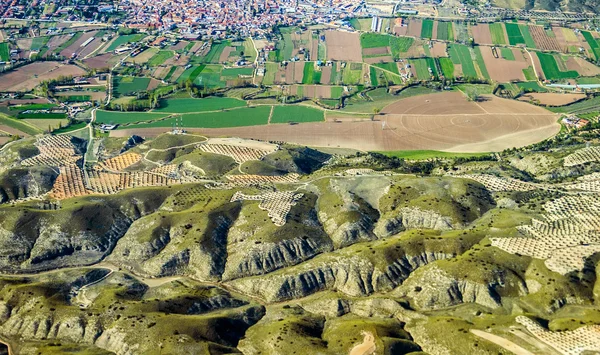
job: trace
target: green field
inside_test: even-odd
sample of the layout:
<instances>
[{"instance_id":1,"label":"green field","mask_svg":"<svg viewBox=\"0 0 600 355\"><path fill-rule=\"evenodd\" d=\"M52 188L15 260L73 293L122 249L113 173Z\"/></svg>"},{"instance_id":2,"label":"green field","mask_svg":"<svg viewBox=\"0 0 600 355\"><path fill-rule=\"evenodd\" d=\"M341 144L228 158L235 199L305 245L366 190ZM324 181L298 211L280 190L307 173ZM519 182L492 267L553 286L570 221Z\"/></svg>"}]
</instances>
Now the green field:
<instances>
[{"instance_id":1,"label":"green field","mask_svg":"<svg viewBox=\"0 0 600 355\"><path fill-rule=\"evenodd\" d=\"M132 94L130 93L145 91L150 83L150 78L125 76L127 77L118 76L113 79L113 92L116 96L125 95Z\"/></svg>"},{"instance_id":2,"label":"green field","mask_svg":"<svg viewBox=\"0 0 600 355\"><path fill-rule=\"evenodd\" d=\"M500 53L503 59L514 61L515 59L514 53L513 52L511 48L507 48L501 47L503 48L498 48L500 49Z\"/></svg>"},{"instance_id":3,"label":"green field","mask_svg":"<svg viewBox=\"0 0 600 355\"><path fill-rule=\"evenodd\" d=\"M65 113L45 113L39 112L41 113L19 113L17 117L20 119L63 119L67 117Z\"/></svg>"},{"instance_id":4,"label":"green field","mask_svg":"<svg viewBox=\"0 0 600 355\"><path fill-rule=\"evenodd\" d=\"M529 48L537 48L534 40L527 25L519 25L520 30L526 45ZM549 32L553 33L552 31Z\"/></svg>"},{"instance_id":5,"label":"green field","mask_svg":"<svg viewBox=\"0 0 600 355\"><path fill-rule=\"evenodd\" d=\"M525 44L525 41L522 34L518 24L512 23L505 23L506 30L509 42L510 45Z\"/></svg>"},{"instance_id":6,"label":"green field","mask_svg":"<svg viewBox=\"0 0 600 355\"><path fill-rule=\"evenodd\" d=\"M109 124L120 124L140 122L154 120L169 116L166 114L143 112L125 112L111 111L97 110L95 123L100 124L104 123Z\"/></svg>"},{"instance_id":7,"label":"green field","mask_svg":"<svg viewBox=\"0 0 600 355\"><path fill-rule=\"evenodd\" d=\"M399 75L398 67L396 63L394 62L390 62L386 63L380 63L372 64L377 67L388 71L397 75Z\"/></svg>"},{"instance_id":8,"label":"green field","mask_svg":"<svg viewBox=\"0 0 600 355\"><path fill-rule=\"evenodd\" d=\"M176 70L177 70L177 66L172 66L167 74L164 78L165 81L169 81L173 75Z\"/></svg>"},{"instance_id":9,"label":"green field","mask_svg":"<svg viewBox=\"0 0 600 355\"><path fill-rule=\"evenodd\" d=\"M489 29L491 34L493 44L499 45L506 44L506 42L503 25L502 23L493 23L489 25Z\"/></svg>"},{"instance_id":10,"label":"green field","mask_svg":"<svg viewBox=\"0 0 600 355\"><path fill-rule=\"evenodd\" d=\"M147 65L152 67L162 65L166 61L172 57L174 56L174 55L173 51L165 50L161 50L150 59L147 63Z\"/></svg>"},{"instance_id":11,"label":"green field","mask_svg":"<svg viewBox=\"0 0 600 355\"><path fill-rule=\"evenodd\" d=\"M490 76L488 72L486 67L485 62L481 53L481 50L479 46L475 46L473 50L474 50L476 56L476 60L482 76L486 79L490 80Z\"/></svg>"},{"instance_id":12,"label":"green field","mask_svg":"<svg viewBox=\"0 0 600 355\"><path fill-rule=\"evenodd\" d=\"M392 56L396 59L400 58L400 54L407 52L414 43L414 39L410 37L390 37L390 45Z\"/></svg>"},{"instance_id":13,"label":"green field","mask_svg":"<svg viewBox=\"0 0 600 355\"><path fill-rule=\"evenodd\" d=\"M437 39L439 40L454 41L453 23L451 22L438 22L437 35Z\"/></svg>"},{"instance_id":14,"label":"green field","mask_svg":"<svg viewBox=\"0 0 600 355\"><path fill-rule=\"evenodd\" d=\"M56 96L56 100L57 99L61 102L84 102L91 101L91 96L89 95L70 95L68 96Z\"/></svg>"},{"instance_id":15,"label":"green field","mask_svg":"<svg viewBox=\"0 0 600 355\"><path fill-rule=\"evenodd\" d=\"M214 128L237 127L267 124L271 108L270 106L260 106L256 107L249 107L220 112L197 113L185 114L181 115L181 121L184 127L191 128ZM171 127L175 122L175 118L168 118L168 119L147 123L136 124L134 128ZM133 128L132 127L122 126L117 129Z\"/></svg>"},{"instance_id":16,"label":"green field","mask_svg":"<svg viewBox=\"0 0 600 355\"><path fill-rule=\"evenodd\" d=\"M315 68L315 63L313 62L306 62L304 65L302 84L316 84L320 83L321 73L321 71L316 71Z\"/></svg>"},{"instance_id":17,"label":"green field","mask_svg":"<svg viewBox=\"0 0 600 355\"><path fill-rule=\"evenodd\" d=\"M423 160L435 158L461 158L480 157L485 156L490 154L488 153L459 153L447 152L431 150L409 150L405 151L386 151L376 152L390 157L393 157L410 160Z\"/></svg>"},{"instance_id":18,"label":"green field","mask_svg":"<svg viewBox=\"0 0 600 355\"><path fill-rule=\"evenodd\" d=\"M7 42L3 42L1 43L0 44L0 61L2 61L6 62L10 61L10 56L9 45Z\"/></svg>"},{"instance_id":19,"label":"green field","mask_svg":"<svg viewBox=\"0 0 600 355\"><path fill-rule=\"evenodd\" d=\"M415 59L411 60L412 65L414 66L417 74L417 78L420 80L429 80L432 76L436 77L438 76L434 59L432 58L424 58L420 59ZM432 72L430 73L429 68Z\"/></svg>"},{"instance_id":20,"label":"green field","mask_svg":"<svg viewBox=\"0 0 600 355\"><path fill-rule=\"evenodd\" d=\"M33 51L39 51L46 45L50 38L51 37L35 37L34 39L33 37L32 43L30 49Z\"/></svg>"},{"instance_id":21,"label":"green field","mask_svg":"<svg viewBox=\"0 0 600 355\"><path fill-rule=\"evenodd\" d=\"M560 70L556 62L556 58L551 54L536 52L541 64L545 77L550 80L555 80L575 78L579 77L579 73L575 71L568 71L564 72Z\"/></svg>"},{"instance_id":22,"label":"green field","mask_svg":"<svg viewBox=\"0 0 600 355\"><path fill-rule=\"evenodd\" d=\"M361 46L364 50L364 48L373 48L386 47L390 45L390 38L391 36L383 34L371 33L363 33L360 37Z\"/></svg>"},{"instance_id":23,"label":"green field","mask_svg":"<svg viewBox=\"0 0 600 355\"><path fill-rule=\"evenodd\" d=\"M59 128L52 131L53 134L62 134L67 133L84 128L87 124L88 123L82 122L79 122L72 124L65 127Z\"/></svg>"},{"instance_id":24,"label":"green field","mask_svg":"<svg viewBox=\"0 0 600 355\"><path fill-rule=\"evenodd\" d=\"M120 36L114 40L106 50L108 52L113 51L122 45L123 45L127 43L137 42L146 36L143 34L131 34L129 35L124 35Z\"/></svg>"},{"instance_id":25,"label":"green field","mask_svg":"<svg viewBox=\"0 0 600 355\"><path fill-rule=\"evenodd\" d=\"M200 66L193 66L185 70L177 79L177 83L181 83L186 81L189 80L193 82L204 69L207 66L203 65L198 65Z\"/></svg>"},{"instance_id":26,"label":"green field","mask_svg":"<svg viewBox=\"0 0 600 355\"><path fill-rule=\"evenodd\" d=\"M441 67L443 74L445 78L450 79L454 77L454 64L450 58L439 58L440 67Z\"/></svg>"},{"instance_id":27,"label":"green field","mask_svg":"<svg viewBox=\"0 0 600 355\"><path fill-rule=\"evenodd\" d=\"M379 85L378 84L377 71L375 67L371 66L369 70L371 85L375 87Z\"/></svg>"},{"instance_id":28,"label":"green field","mask_svg":"<svg viewBox=\"0 0 600 355\"><path fill-rule=\"evenodd\" d=\"M343 87L339 86L335 86L330 88L330 98L335 99L340 99L343 94Z\"/></svg>"},{"instance_id":29,"label":"green field","mask_svg":"<svg viewBox=\"0 0 600 355\"><path fill-rule=\"evenodd\" d=\"M223 77L230 78L237 78L240 76L252 76L254 72L254 68L224 68L221 73L222 78Z\"/></svg>"},{"instance_id":30,"label":"green field","mask_svg":"<svg viewBox=\"0 0 600 355\"><path fill-rule=\"evenodd\" d=\"M42 104L28 104L16 106L10 106L8 110L13 111L38 110L44 110L53 108L58 106L58 105L50 103L44 103Z\"/></svg>"},{"instance_id":31,"label":"green field","mask_svg":"<svg viewBox=\"0 0 600 355\"><path fill-rule=\"evenodd\" d=\"M587 113L597 111L600 109L600 95L592 98L582 101L577 102L573 104L567 106L557 107L553 107L547 108L551 111L558 113Z\"/></svg>"},{"instance_id":32,"label":"green field","mask_svg":"<svg viewBox=\"0 0 600 355\"><path fill-rule=\"evenodd\" d=\"M280 64L267 62L266 64L266 68L265 75L263 79L263 84L266 85L273 85L275 80L275 78L279 65Z\"/></svg>"},{"instance_id":33,"label":"green field","mask_svg":"<svg viewBox=\"0 0 600 355\"><path fill-rule=\"evenodd\" d=\"M528 82L524 82L516 83L517 87L524 90L528 92L545 92L549 91L545 88L540 86L537 81L530 81Z\"/></svg>"},{"instance_id":34,"label":"green field","mask_svg":"<svg viewBox=\"0 0 600 355\"><path fill-rule=\"evenodd\" d=\"M538 79L535 74L534 68L531 66L530 65L527 69L523 69L523 73L527 81L537 81Z\"/></svg>"},{"instance_id":35,"label":"green field","mask_svg":"<svg viewBox=\"0 0 600 355\"><path fill-rule=\"evenodd\" d=\"M361 83L362 75L362 64L358 63L350 63L343 69L342 76L342 80L344 84L349 85L355 85Z\"/></svg>"},{"instance_id":36,"label":"green field","mask_svg":"<svg viewBox=\"0 0 600 355\"><path fill-rule=\"evenodd\" d=\"M294 47L294 44L291 38L291 34L299 30L295 27L285 27L279 29L283 37L283 41L277 41L277 49L279 50L278 57L278 61L289 60L291 59Z\"/></svg>"},{"instance_id":37,"label":"green field","mask_svg":"<svg viewBox=\"0 0 600 355\"><path fill-rule=\"evenodd\" d=\"M600 46L598 42L589 31L581 31L581 32L585 39L588 43L594 55L596 60L600 60Z\"/></svg>"},{"instance_id":38,"label":"green field","mask_svg":"<svg viewBox=\"0 0 600 355\"><path fill-rule=\"evenodd\" d=\"M463 76L467 78L478 78L478 76L471 54L469 47L464 45L456 44L452 44L449 48L449 53L453 63L456 64L461 64L462 68Z\"/></svg>"},{"instance_id":39,"label":"green field","mask_svg":"<svg viewBox=\"0 0 600 355\"><path fill-rule=\"evenodd\" d=\"M297 123L308 122L319 122L324 121L324 112L321 110L309 107L301 106L275 106L273 112L270 123L286 123L293 122Z\"/></svg>"},{"instance_id":40,"label":"green field","mask_svg":"<svg viewBox=\"0 0 600 355\"><path fill-rule=\"evenodd\" d=\"M196 99L191 98L187 99L169 99L160 101L160 108L154 110L151 112L172 113L184 113L201 112L222 110L242 107L246 107L246 101L225 97L208 97L210 98Z\"/></svg>"},{"instance_id":41,"label":"green field","mask_svg":"<svg viewBox=\"0 0 600 355\"><path fill-rule=\"evenodd\" d=\"M433 37L433 33L434 21L432 20L427 20L427 19L422 21L421 36L421 38L425 38L430 39Z\"/></svg>"}]
</instances>

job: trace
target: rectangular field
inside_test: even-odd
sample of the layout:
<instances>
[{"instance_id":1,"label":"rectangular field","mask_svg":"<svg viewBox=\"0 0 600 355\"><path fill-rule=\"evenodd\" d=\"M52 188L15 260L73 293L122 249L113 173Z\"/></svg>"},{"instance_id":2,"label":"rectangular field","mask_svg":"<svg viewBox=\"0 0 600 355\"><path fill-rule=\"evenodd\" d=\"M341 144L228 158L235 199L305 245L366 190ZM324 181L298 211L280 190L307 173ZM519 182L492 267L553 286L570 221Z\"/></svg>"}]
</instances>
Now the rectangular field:
<instances>
[{"instance_id":1,"label":"rectangular field","mask_svg":"<svg viewBox=\"0 0 600 355\"><path fill-rule=\"evenodd\" d=\"M581 31L582 34L589 45L594 55L596 60L600 60L600 46L597 39L595 39L591 33L587 31Z\"/></svg>"},{"instance_id":2,"label":"rectangular field","mask_svg":"<svg viewBox=\"0 0 600 355\"><path fill-rule=\"evenodd\" d=\"M473 61L469 47L464 45L457 44L453 44L449 49L449 53L453 63L457 64L461 64L462 68L463 76L467 78L478 78L478 74Z\"/></svg>"},{"instance_id":3,"label":"rectangular field","mask_svg":"<svg viewBox=\"0 0 600 355\"><path fill-rule=\"evenodd\" d=\"M146 91L150 82L150 78L136 77L130 77L132 76L124 77L120 77L118 76L113 79L113 91L115 95L127 95L136 92Z\"/></svg>"},{"instance_id":4,"label":"rectangular field","mask_svg":"<svg viewBox=\"0 0 600 355\"><path fill-rule=\"evenodd\" d=\"M234 110L219 112L197 113L185 114L181 115L181 121L184 128L213 128L236 127L259 125L267 125L269 116L271 110L271 106L258 106L256 107L247 107ZM175 122L175 118L167 118L169 119L137 124L133 127L119 127L118 129L134 128L171 127Z\"/></svg>"},{"instance_id":5,"label":"rectangular field","mask_svg":"<svg viewBox=\"0 0 600 355\"><path fill-rule=\"evenodd\" d=\"M506 40L505 36L504 27L502 23L494 23L489 25L489 29L491 34L492 42L493 44L500 45L506 44Z\"/></svg>"},{"instance_id":6,"label":"rectangular field","mask_svg":"<svg viewBox=\"0 0 600 355\"><path fill-rule=\"evenodd\" d=\"M270 122L273 123L286 123L293 122L297 123L308 122L320 122L324 121L324 112L321 110L309 107L301 106L274 106L273 113Z\"/></svg>"},{"instance_id":7,"label":"rectangular field","mask_svg":"<svg viewBox=\"0 0 600 355\"><path fill-rule=\"evenodd\" d=\"M433 35L434 20L423 20L422 23L421 34L421 38L424 38L431 39Z\"/></svg>"},{"instance_id":8,"label":"rectangular field","mask_svg":"<svg viewBox=\"0 0 600 355\"><path fill-rule=\"evenodd\" d=\"M97 110L95 123L102 124L102 123L109 124L120 124L141 122L155 120L169 116L166 114L143 112L123 112L111 111Z\"/></svg>"},{"instance_id":9,"label":"rectangular field","mask_svg":"<svg viewBox=\"0 0 600 355\"><path fill-rule=\"evenodd\" d=\"M137 42L141 40L146 35L142 34L132 34L130 35L124 35L120 36L114 40L112 42L106 50L108 52L113 51L124 44Z\"/></svg>"},{"instance_id":10,"label":"rectangular field","mask_svg":"<svg viewBox=\"0 0 600 355\"><path fill-rule=\"evenodd\" d=\"M439 40L454 41L454 37L453 24L452 22L438 22L437 35L437 39Z\"/></svg>"},{"instance_id":11,"label":"rectangular field","mask_svg":"<svg viewBox=\"0 0 600 355\"><path fill-rule=\"evenodd\" d=\"M455 67L454 69L454 64L450 58L439 58L439 61L442 72L445 78L450 79L454 77L454 73Z\"/></svg>"},{"instance_id":12,"label":"rectangular field","mask_svg":"<svg viewBox=\"0 0 600 355\"><path fill-rule=\"evenodd\" d=\"M244 101L233 98L221 97L210 97L203 99L195 99L191 98L187 99L169 99L160 101L160 108L154 110L151 112L170 113L188 113L212 111L222 110L242 107L246 106L246 102Z\"/></svg>"},{"instance_id":13,"label":"rectangular field","mask_svg":"<svg viewBox=\"0 0 600 355\"><path fill-rule=\"evenodd\" d=\"M0 44L0 61L2 61L6 62L10 61L10 56L9 45L7 42L3 42L1 43Z\"/></svg>"},{"instance_id":14,"label":"rectangular field","mask_svg":"<svg viewBox=\"0 0 600 355\"><path fill-rule=\"evenodd\" d=\"M167 60L174 56L174 55L173 51L167 50L161 50L152 57L147 63L148 65L152 67L157 66L164 64Z\"/></svg>"},{"instance_id":15,"label":"rectangular field","mask_svg":"<svg viewBox=\"0 0 600 355\"><path fill-rule=\"evenodd\" d=\"M509 42L510 45L525 44L525 41L521 32L518 24L512 23L505 23L506 30Z\"/></svg>"}]
</instances>

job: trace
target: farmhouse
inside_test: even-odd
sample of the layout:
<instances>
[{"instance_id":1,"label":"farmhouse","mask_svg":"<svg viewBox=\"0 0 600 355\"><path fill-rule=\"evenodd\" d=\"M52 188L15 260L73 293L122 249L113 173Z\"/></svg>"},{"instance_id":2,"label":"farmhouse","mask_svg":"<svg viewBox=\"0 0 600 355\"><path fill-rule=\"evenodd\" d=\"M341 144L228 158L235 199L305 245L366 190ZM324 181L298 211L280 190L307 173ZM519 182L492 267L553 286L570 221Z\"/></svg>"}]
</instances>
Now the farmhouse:
<instances>
[{"instance_id":1,"label":"farmhouse","mask_svg":"<svg viewBox=\"0 0 600 355\"><path fill-rule=\"evenodd\" d=\"M582 119L574 115L572 115L562 119L562 123L566 125L567 127L572 128L581 128L589 124L589 120Z\"/></svg>"}]
</instances>

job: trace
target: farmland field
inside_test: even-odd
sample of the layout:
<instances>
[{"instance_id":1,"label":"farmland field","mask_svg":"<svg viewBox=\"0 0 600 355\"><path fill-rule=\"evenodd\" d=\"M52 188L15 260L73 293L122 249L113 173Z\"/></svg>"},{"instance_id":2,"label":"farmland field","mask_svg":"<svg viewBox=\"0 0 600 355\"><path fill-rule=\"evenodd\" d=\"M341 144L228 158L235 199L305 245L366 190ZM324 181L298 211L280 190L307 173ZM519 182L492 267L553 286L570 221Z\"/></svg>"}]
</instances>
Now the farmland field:
<instances>
[{"instance_id":1,"label":"farmland field","mask_svg":"<svg viewBox=\"0 0 600 355\"><path fill-rule=\"evenodd\" d=\"M468 78L478 78L478 75L472 59L470 49L464 45L454 44L449 48L449 53L453 63L462 65L462 71L464 76Z\"/></svg>"},{"instance_id":2,"label":"farmland field","mask_svg":"<svg viewBox=\"0 0 600 355\"><path fill-rule=\"evenodd\" d=\"M440 65L444 76L445 78L449 79L454 77L454 64L450 58L439 58Z\"/></svg>"},{"instance_id":3,"label":"farmland field","mask_svg":"<svg viewBox=\"0 0 600 355\"><path fill-rule=\"evenodd\" d=\"M399 75L398 68L395 62L391 62L389 63L378 63L373 65L377 67L386 70L395 74Z\"/></svg>"},{"instance_id":4,"label":"farmland field","mask_svg":"<svg viewBox=\"0 0 600 355\"><path fill-rule=\"evenodd\" d=\"M542 92L547 92L547 88L546 90L545 88L540 86L537 81L531 81L529 82L521 82L516 84L519 88L525 90L525 91Z\"/></svg>"},{"instance_id":5,"label":"farmland field","mask_svg":"<svg viewBox=\"0 0 600 355\"><path fill-rule=\"evenodd\" d=\"M505 23L506 30L508 37L509 43L510 45L525 44L525 41L522 34L518 24L512 23Z\"/></svg>"},{"instance_id":6,"label":"farmland field","mask_svg":"<svg viewBox=\"0 0 600 355\"><path fill-rule=\"evenodd\" d=\"M226 77L236 78L240 76L252 76L254 72L254 68L226 68L221 71L221 76Z\"/></svg>"},{"instance_id":7,"label":"farmland field","mask_svg":"<svg viewBox=\"0 0 600 355\"><path fill-rule=\"evenodd\" d=\"M118 76L113 79L113 90L116 95L127 95L133 93L147 90L148 86L150 82L150 78L138 77L133 77L129 76L125 77L118 77Z\"/></svg>"},{"instance_id":8,"label":"farmland field","mask_svg":"<svg viewBox=\"0 0 600 355\"><path fill-rule=\"evenodd\" d=\"M242 107L246 106L246 102L244 101L233 98L219 97L211 97L203 99L195 99L191 98L187 99L171 99L163 100L159 103L161 107L152 111L153 112L178 113L185 113L200 112L221 110Z\"/></svg>"},{"instance_id":9,"label":"farmland field","mask_svg":"<svg viewBox=\"0 0 600 355\"><path fill-rule=\"evenodd\" d=\"M11 128L20 132L19 134L23 136L24 135L35 135L43 132L37 127L21 120L18 120L4 114L0 113L0 126L6 126Z\"/></svg>"},{"instance_id":10,"label":"farmland field","mask_svg":"<svg viewBox=\"0 0 600 355\"><path fill-rule=\"evenodd\" d=\"M102 123L111 124L120 124L140 122L159 119L167 116L167 114L152 113L146 112L123 112L111 111L97 110L95 123L102 124Z\"/></svg>"},{"instance_id":11,"label":"farmland field","mask_svg":"<svg viewBox=\"0 0 600 355\"><path fill-rule=\"evenodd\" d=\"M598 42L589 31L581 31L581 32L585 39L588 43L596 59L596 60L600 60L600 46Z\"/></svg>"},{"instance_id":12,"label":"farmland field","mask_svg":"<svg viewBox=\"0 0 600 355\"><path fill-rule=\"evenodd\" d=\"M146 35L142 34L133 34L129 35L124 35L120 36L114 40L106 50L108 52L113 51L119 47L127 43L140 41Z\"/></svg>"},{"instance_id":13,"label":"farmland field","mask_svg":"<svg viewBox=\"0 0 600 355\"><path fill-rule=\"evenodd\" d=\"M552 54L537 52L537 55L540 61L545 77L550 80L556 80L573 78L577 78L580 74L576 71L571 70L569 71L561 71L559 68L555 58Z\"/></svg>"},{"instance_id":14,"label":"farmland field","mask_svg":"<svg viewBox=\"0 0 600 355\"><path fill-rule=\"evenodd\" d=\"M425 58L423 59L416 59L410 60L415 67L416 72L418 80L427 80L434 76L438 76L436 68L434 58ZM429 69L431 69L431 74L429 70Z\"/></svg>"},{"instance_id":15,"label":"farmland field","mask_svg":"<svg viewBox=\"0 0 600 355\"><path fill-rule=\"evenodd\" d=\"M375 67L371 66L369 70L370 76L371 85L374 86L378 86L377 71Z\"/></svg>"},{"instance_id":16,"label":"farmland field","mask_svg":"<svg viewBox=\"0 0 600 355\"><path fill-rule=\"evenodd\" d=\"M68 95L70 96L64 95L66 96L57 96L56 98L61 102L84 102L91 101L91 96L89 95Z\"/></svg>"},{"instance_id":17,"label":"farmland field","mask_svg":"<svg viewBox=\"0 0 600 355\"><path fill-rule=\"evenodd\" d=\"M50 38L51 37L34 37L32 41L31 48L29 48L33 51L40 51L48 42Z\"/></svg>"},{"instance_id":18,"label":"farmland field","mask_svg":"<svg viewBox=\"0 0 600 355\"><path fill-rule=\"evenodd\" d=\"M283 123L294 122L298 123L307 122L320 122L324 121L324 114L322 110L317 109L309 107L301 106L275 106L273 112L271 123Z\"/></svg>"},{"instance_id":19,"label":"farmland field","mask_svg":"<svg viewBox=\"0 0 600 355\"><path fill-rule=\"evenodd\" d=\"M390 36L382 34L372 33L364 33L360 36L361 48L372 48L385 47L390 45Z\"/></svg>"},{"instance_id":20,"label":"farmland field","mask_svg":"<svg viewBox=\"0 0 600 355\"><path fill-rule=\"evenodd\" d=\"M513 52L511 48L507 48L501 47L503 48L499 48L501 53L502 58L513 61L515 60L515 57Z\"/></svg>"},{"instance_id":21,"label":"farmland field","mask_svg":"<svg viewBox=\"0 0 600 355\"><path fill-rule=\"evenodd\" d=\"M521 33L523 37L523 39L527 47L532 48L536 48L536 44L533 38L529 28L527 25L519 25L519 28Z\"/></svg>"},{"instance_id":22,"label":"farmland field","mask_svg":"<svg viewBox=\"0 0 600 355\"><path fill-rule=\"evenodd\" d=\"M422 24L421 33L421 38L424 38L431 39L433 35L434 20L423 20Z\"/></svg>"},{"instance_id":23,"label":"farmland field","mask_svg":"<svg viewBox=\"0 0 600 355\"><path fill-rule=\"evenodd\" d=\"M9 46L7 42L3 42L1 43L0 44L0 61L2 61L6 62L10 60L10 55Z\"/></svg>"},{"instance_id":24,"label":"farmland field","mask_svg":"<svg viewBox=\"0 0 600 355\"><path fill-rule=\"evenodd\" d=\"M437 39L440 40L454 41L453 23L451 22L438 22L437 35Z\"/></svg>"},{"instance_id":25,"label":"farmland field","mask_svg":"<svg viewBox=\"0 0 600 355\"><path fill-rule=\"evenodd\" d=\"M495 44L499 45L506 44L506 40L504 32L503 24L501 23L494 23L489 25L489 29L491 34L492 39L492 43Z\"/></svg>"},{"instance_id":26,"label":"farmland field","mask_svg":"<svg viewBox=\"0 0 600 355\"><path fill-rule=\"evenodd\" d=\"M180 116L183 126L187 128L212 128L235 127L258 125L267 125L271 107L269 106L259 106L257 107L250 107L227 111L219 112L197 113L184 114ZM170 127L175 123L175 118L168 118L168 119L146 123L135 124L135 128ZM131 128L131 126L122 126L117 129L122 129Z\"/></svg>"},{"instance_id":27,"label":"farmland field","mask_svg":"<svg viewBox=\"0 0 600 355\"><path fill-rule=\"evenodd\" d=\"M191 67L187 69L177 78L177 82L180 83L187 81L188 79L192 81L193 82L197 77L204 69L206 65L199 65L201 66Z\"/></svg>"},{"instance_id":28,"label":"farmland field","mask_svg":"<svg viewBox=\"0 0 600 355\"><path fill-rule=\"evenodd\" d=\"M45 113L39 112L41 113L19 113L17 117L20 119L62 119L66 118L66 113Z\"/></svg>"},{"instance_id":29,"label":"farmland field","mask_svg":"<svg viewBox=\"0 0 600 355\"><path fill-rule=\"evenodd\" d=\"M215 64L219 63L220 56L224 49L230 45L230 41L223 41L221 42L217 42L213 43L208 53L202 60L202 62L207 63L211 63Z\"/></svg>"},{"instance_id":30,"label":"farmland field","mask_svg":"<svg viewBox=\"0 0 600 355\"><path fill-rule=\"evenodd\" d=\"M152 67L154 66L158 66L164 64L164 62L174 56L174 55L173 51L165 50L161 50L148 61L147 64Z\"/></svg>"},{"instance_id":31,"label":"farmland field","mask_svg":"<svg viewBox=\"0 0 600 355\"><path fill-rule=\"evenodd\" d=\"M487 79L489 80L490 76L487 70L484 59L481 52L481 47L478 46L473 49L475 53L476 57L476 60L482 76Z\"/></svg>"}]
</instances>

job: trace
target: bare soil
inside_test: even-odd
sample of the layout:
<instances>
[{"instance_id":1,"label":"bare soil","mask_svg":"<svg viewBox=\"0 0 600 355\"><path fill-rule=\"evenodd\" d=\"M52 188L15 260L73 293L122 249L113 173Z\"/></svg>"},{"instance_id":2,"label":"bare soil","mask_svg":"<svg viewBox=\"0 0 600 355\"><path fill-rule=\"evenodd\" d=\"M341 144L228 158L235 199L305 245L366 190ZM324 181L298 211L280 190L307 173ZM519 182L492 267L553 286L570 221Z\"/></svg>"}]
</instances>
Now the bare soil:
<instances>
[{"instance_id":1,"label":"bare soil","mask_svg":"<svg viewBox=\"0 0 600 355\"><path fill-rule=\"evenodd\" d=\"M493 43L490 30L488 24L479 24L471 27L475 43L480 44L489 44L489 45L493 44Z\"/></svg>"},{"instance_id":2,"label":"bare soil","mask_svg":"<svg viewBox=\"0 0 600 355\"><path fill-rule=\"evenodd\" d=\"M84 70L74 65L66 65L61 63L48 61L49 62L36 62L20 67L13 71L0 75L0 91L27 91L31 90L43 81L59 78L59 76L77 76L86 74Z\"/></svg>"},{"instance_id":3,"label":"bare soil","mask_svg":"<svg viewBox=\"0 0 600 355\"><path fill-rule=\"evenodd\" d=\"M524 58L520 50L513 50L513 54L515 54L515 60L506 60L499 56L499 58L495 58L492 52L492 47L480 46L480 49L488 72L493 80L500 82L509 82L513 80L525 80L523 70L529 67L532 64Z\"/></svg>"},{"instance_id":4,"label":"bare soil","mask_svg":"<svg viewBox=\"0 0 600 355\"><path fill-rule=\"evenodd\" d=\"M420 38L421 34L422 26L422 20L418 19L410 19L408 23L407 35L413 37Z\"/></svg>"},{"instance_id":5,"label":"bare soil","mask_svg":"<svg viewBox=\"0 0 600 355\"><path fill-rule=\"evenodd\" d=\"M562 106L567 105L586 98L585 94L556 93L555 93L529 93L521 96L519 99L521 101L529 102L530 100L534 100L538 102L542 105L551 106Z\"/></svg>"},{"instance_id":6,"label":"bare soil","mask_svg":"<svg viewBox=\"0 0 600 355\"><path fill-rule=\"evenodd\" d=\"M349 61L360 62L362 61L361 47L360 42L360 35L357 31L352 33L341 31L331 30L325 32L325 38L327 49L327 60Z\"/></svg>"}]
</instances>

